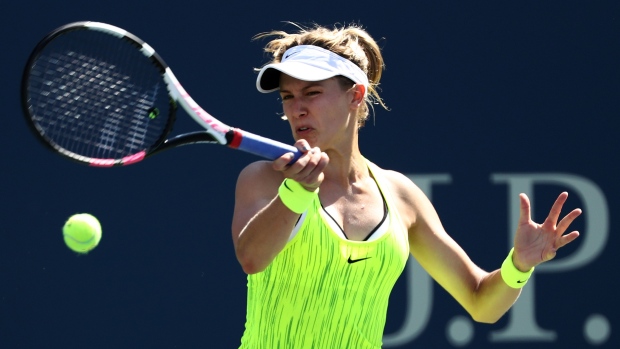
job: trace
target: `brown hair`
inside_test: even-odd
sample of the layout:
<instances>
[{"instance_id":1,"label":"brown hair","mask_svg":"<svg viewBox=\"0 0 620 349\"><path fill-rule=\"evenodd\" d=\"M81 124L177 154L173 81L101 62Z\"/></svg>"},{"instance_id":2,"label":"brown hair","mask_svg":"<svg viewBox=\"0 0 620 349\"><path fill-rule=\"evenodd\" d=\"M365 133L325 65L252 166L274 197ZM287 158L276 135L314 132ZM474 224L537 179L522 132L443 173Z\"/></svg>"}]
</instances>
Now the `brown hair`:
<instances>
[{"instance_id":1,"label":"brown hair","mask_svg":"<svg viewBox=\"0 0 620 349\"><path fill-rule=\"evenodd\" d=\"M277 37L267 43L263 50L273 56L267 64L280 62L285 51L292 47L299 45L312 45L320 47L335 53L357 65L367 75L369 82L368 91L365 104L358 116L358 127L362 127L368 117L369 107L373 109L373 104L379 104L387 110L388 109L379 95L378 87L384 67L384 63L380 48L375 40L361 26L354 24L343 26L335 25L333 29L315 24L309 28L293 23L289 23L299 28L295 34L277 30L258 34L253 39L260 39L268 37ZM339 80L346 83L346 88L350 88L354 84L350 79L343 77Z\"/></svg>"}]
</instances>

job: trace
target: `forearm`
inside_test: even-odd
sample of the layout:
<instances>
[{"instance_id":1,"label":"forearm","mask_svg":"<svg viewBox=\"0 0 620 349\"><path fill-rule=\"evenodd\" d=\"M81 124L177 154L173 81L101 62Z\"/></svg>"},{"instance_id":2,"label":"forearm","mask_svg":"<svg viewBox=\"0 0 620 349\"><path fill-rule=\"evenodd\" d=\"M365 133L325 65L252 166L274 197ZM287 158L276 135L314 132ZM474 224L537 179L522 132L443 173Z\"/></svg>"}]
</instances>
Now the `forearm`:
<instances>
[{"instance_id":1,"label":"forearm","mask_svg":"<svg viewBox=\"0 0 620 349\"><path fill-rule=\"evenodd\" d=\"M475 297L474 306L470 310L470 314L475 321L486 323L494 323L500 319L512 306L516 301L521 293L521 289L509 287L504 281L501 275L500 268L490 273L482 279L475 293Z\"/></svg>"},{"instance_id":2,"label":"forearm","mask_svg":"<svg viewBox=\"0 0 620 349\"><path fill-rule=\"evenodd\" d=\"M236 256L245 272L249 274L260 272L266 268L280 251L284 248L299 216L284 205L277 195L273 200L248 221L248 222L241 230L238 236L235 247Z\"/></svg>"},{"instance_id":3,"label":"forearm","mask_svg":"<svg viewBox=\"0 0 620 349\"><path fill-rule=\"evenodd\" d=\"M477 319L482 322L495 322L504 315L516 301L520 294L522 287L524 287L534 271L534 266L528 267L521 267L526 269L526 272L516 266L524 264L515 262L514 249L509 252L500 269L488 274L483 278L477 291L477 302L475 302L477 311Z\"/></svg>"}]
</instances>

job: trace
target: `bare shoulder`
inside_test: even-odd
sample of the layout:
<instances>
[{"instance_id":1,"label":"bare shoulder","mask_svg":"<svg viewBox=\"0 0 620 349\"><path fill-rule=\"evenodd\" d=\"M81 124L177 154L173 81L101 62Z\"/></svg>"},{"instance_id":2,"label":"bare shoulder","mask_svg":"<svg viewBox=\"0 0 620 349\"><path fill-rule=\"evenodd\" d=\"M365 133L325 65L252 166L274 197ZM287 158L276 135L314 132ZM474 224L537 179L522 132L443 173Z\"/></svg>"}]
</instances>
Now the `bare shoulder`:
<instances>
[{"instance_id":1,"label":"bare shoulder","mask_svg":"<svg viewBox=\"0 0 620 349\"><path fill-rule=\"evenodd\" d=\"M425 197L424 193L421 190L410 178L403 174L397 171L384 169L381 169L383 175L387 180L391 188L392 193L401 199L405 201L410 204L414 204L414 201L420 199L420 196Z\"/></svg>"},{"instance_id":2,"label":"bare shoulder","mask_svg":"<svg viewBox=\"0 0 620 349\"><path fill-rule=\"evenodd\" d=\"M265 176L269 177L277 172L273 170L270 161L264 160L259 160L249 164L244 168L242 170L239 175L239 179L243 180L246 179L255 179L256 176L261 177L265 177Z\"/></svg>"},{"instance_id":3,"label":"bare shoulder","mask_svg":"<svg viewBox=\"0 0 620 349\"><path fill-rule=\"evenodd\" d=\"M237 180L237 197L248 197L273 196L283 179L283 175L279 172L274 170L270 161L260 160L248 164L239 174Z\"/></svg>"},{"instance_id":4,"label":"bare shoulder","mask_svg":"<svg viewBox=\"0 0 620 349\"><path fill-rule=\"evenodd\" d=\"M424 193L409 177L397 171L384 169L380 169L383 176L387 181L390 191L395 200L401 217L406 225L410 227L416 224L419 220L422 213L432 206L426 195Z\"/></svg>"}]
</instances>

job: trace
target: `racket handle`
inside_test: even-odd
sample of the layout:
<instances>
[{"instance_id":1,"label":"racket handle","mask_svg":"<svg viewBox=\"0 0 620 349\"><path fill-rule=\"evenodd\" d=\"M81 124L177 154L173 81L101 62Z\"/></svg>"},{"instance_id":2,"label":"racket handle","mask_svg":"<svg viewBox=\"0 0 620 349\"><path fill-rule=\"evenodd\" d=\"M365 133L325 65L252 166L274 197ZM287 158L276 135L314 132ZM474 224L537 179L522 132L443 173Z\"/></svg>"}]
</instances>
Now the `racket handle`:
<instances>
[{"instance_id":1,"label":"racket handle","mask_svg":"<svg viewBox=\"0 0 620 349\"><path fill-rule=\"evenodd\" d=\"M294 157L291 163L294 163L302 154L298 149L291 145L286 144L242 130L233 128L226 135L229 147L257 155L272 160L274 160L287 153L293 153Z\"/></svg>"}]
</instances>

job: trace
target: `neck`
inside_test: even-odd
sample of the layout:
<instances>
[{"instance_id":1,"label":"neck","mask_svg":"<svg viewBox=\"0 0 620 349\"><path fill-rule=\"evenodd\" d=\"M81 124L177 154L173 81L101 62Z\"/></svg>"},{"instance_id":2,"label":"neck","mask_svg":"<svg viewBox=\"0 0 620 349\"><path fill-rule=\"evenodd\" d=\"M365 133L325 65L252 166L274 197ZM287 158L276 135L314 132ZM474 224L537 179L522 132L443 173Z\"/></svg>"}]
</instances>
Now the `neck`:
<instances>
[{"instance_id":1,"label":"neck","mask_svg":"<svg viewBox=\"0 0 620 349\"><path fill-rule=\"evenodd\" d=\"M324 172L325 174L325 178L324 182L339 186L346 187L369 177L369 173L365 159L359 150L356 142L351 149L345 151L329 150L326 152L330 159L329 163Z\"/></svg>"},{"instance_id":2,"label":"neck","mask_svg":"<svg viewBox=\"0 0 620 349\"><path fill-rule=\"evenodd\" d=\"M352 113L349 117L349 122L345 130L341 134L325 151L329 158L329 163L324 171L325 177L324 183L328 186L335 186L345 188L350 186L369 177L370 175L365 159L362 155L359 146L359 130L356 122L351 120L356 120L356 114Z\"/></svg>"}]
</instances>

